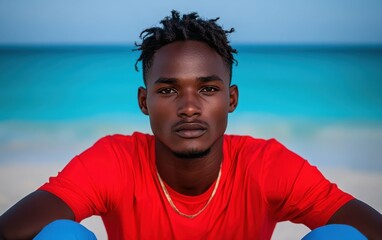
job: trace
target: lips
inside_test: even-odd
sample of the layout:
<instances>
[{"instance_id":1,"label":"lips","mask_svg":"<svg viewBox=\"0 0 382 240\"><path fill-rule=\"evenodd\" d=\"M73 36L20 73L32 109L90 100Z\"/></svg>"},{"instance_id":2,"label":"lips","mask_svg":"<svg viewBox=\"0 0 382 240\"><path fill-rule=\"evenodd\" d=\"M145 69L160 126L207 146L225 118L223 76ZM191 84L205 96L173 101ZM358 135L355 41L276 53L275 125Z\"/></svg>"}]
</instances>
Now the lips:
<instances>
[{"instance_id":1,"label":"lips","mask_svg":"<svg viewBox=\"0 0 382 240\"><path fill-rule=\"evenodd\" d=\"M179 122L174 126L174 130L177 135L182 138L188 138L186 139L193 138L197 138L201 136L207 131L207 127L205 123L199 122Z\"/></svg>"}]
</instances>

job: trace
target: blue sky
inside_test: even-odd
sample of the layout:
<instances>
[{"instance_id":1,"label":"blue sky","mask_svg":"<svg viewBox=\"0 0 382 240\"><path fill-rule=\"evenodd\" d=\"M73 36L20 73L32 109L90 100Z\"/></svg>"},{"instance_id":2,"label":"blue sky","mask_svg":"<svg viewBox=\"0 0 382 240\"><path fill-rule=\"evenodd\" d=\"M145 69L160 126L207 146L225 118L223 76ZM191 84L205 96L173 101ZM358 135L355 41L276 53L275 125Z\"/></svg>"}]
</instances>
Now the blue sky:
<instances>
[{"instance_id":1,"label":"blue sky","mask_svg":"<svg viewBox=\"0 0 382 240\"><path fill-rule=\"evenodd\" d=\"M230 0L142 0L138 1L120 0L105 1L87 0L35 0L31 1L21 0L0 0L0 44L125 44L137 41L139 32L145 28L156 24L173 9L183 12L197 11L204 17L208 18L221 17L220 23L227 28L234 27L237 31L231 36L232 43L291 44L382 44L382 0L321 0L317 1L297 0L240 0L236 1Z\"/></svg>"}]
</instances>

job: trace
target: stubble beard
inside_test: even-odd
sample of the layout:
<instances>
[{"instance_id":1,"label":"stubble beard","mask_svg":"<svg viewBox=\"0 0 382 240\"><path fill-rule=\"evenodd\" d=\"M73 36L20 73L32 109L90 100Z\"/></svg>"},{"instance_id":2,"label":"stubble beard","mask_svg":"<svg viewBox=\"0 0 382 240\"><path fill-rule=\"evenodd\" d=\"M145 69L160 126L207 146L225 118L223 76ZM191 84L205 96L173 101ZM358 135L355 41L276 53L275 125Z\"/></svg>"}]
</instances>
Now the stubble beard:
<instances>
[{"instance_id":1,"label":"stubble beard","mask_svg":"<svg viewBox=\"0 0 382 240\"><path fill-rule=\"evenodd\" d=\"M211 150L211 148L207 148L206 150L200 150L192 149L187 151L177 152L173 151L174 156L178 157L178 158L190 160L206 157L210 152Z\"/></svg>"}]
</instances>

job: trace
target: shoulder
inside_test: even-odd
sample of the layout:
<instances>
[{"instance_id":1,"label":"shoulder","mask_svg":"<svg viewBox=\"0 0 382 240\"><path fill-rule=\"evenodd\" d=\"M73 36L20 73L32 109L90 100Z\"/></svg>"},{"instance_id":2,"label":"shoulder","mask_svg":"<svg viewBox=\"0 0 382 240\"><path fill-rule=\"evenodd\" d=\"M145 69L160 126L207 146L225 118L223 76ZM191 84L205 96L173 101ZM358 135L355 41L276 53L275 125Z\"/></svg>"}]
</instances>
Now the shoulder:
<instances>
[{"instance_id":1,"label":"shoulder","mask_svg":"<svg viewBox=\"0 0 382 240\"><path fill-rule=\"evenodd\" d=\"M254 138L250 136L226 135L225 138L224 148L225 154L232 162L245 171L250 173L257 178L278 178L285 175L296 176L304 165L309 165L305 159L290 150L278 141L275 139L268 139L270 140Z\"/></svg>"},{"instance_id":2,"label":"shoulder","mask_svg":"<svg viewBox=\"0 0 382 240\"><path fill-rule=\"evenodd\" d=\"M100 138L95 144L83 152L78 156L81 162L85 163L94 164L97 162L104 162L109 163L118 159L120 161L124 161L133 157L131 156L146 155L146 157L151 150L153 145L153 137L152 135L136 132L131 135L124 135L120 134L110 135Z\"/></svg>"},{"instance_id":3,"label":"shoulder","mask_svg":"<svg viewBox=\"0 0 382 240\"><path fill-rule=\"evenodd\" d=\"M237 156L252 159L254 158L258 160L263 159L274 157L286 152L291 152L287 148L275 139L261 139L243 135L225 135L224 142L224 150L228 152L232 156Z\"/></svg>"},{"instance_id":4,"label":"shoulder","mask_svg":"<svg viewBox=\"0 0 382 240\"><path fill-rule=\"evenodd\" d=\"M124 135L120 134L108 135L99 139L93 146L92 148L111 148L116 149L121 148L133 150L136 149L141 149L148 148L152 145L154 138L152 135L138 132L135 132L131 135Z\"/></svg>"}]
</instances>

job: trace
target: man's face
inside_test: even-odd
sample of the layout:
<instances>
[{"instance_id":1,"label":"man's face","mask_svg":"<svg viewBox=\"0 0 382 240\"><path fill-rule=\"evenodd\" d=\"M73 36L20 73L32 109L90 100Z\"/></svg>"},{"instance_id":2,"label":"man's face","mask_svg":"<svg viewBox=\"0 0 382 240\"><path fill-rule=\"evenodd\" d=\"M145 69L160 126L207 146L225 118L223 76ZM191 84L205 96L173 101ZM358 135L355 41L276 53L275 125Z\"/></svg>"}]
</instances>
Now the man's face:
<instances>
[{"instance_id":1,"label":"man's face","mask_svg":"<svg viewBox=\"0 0 382 240\"><path fill-rule=\"evenodd\" d=\"M146 76L147 89L139 88L139 102L142 112L149 115L152 130L156 138L157 146L165 148L178 156L191 158L204 155L222 138L227 126L228 113L234 111L237 104L237 98L238 94L236 86L230 86L230 72L223 60L214 50L204 43L196 41L177 41L161 48L155 53L152 65Z\"/></svg>"}]
</instances>

